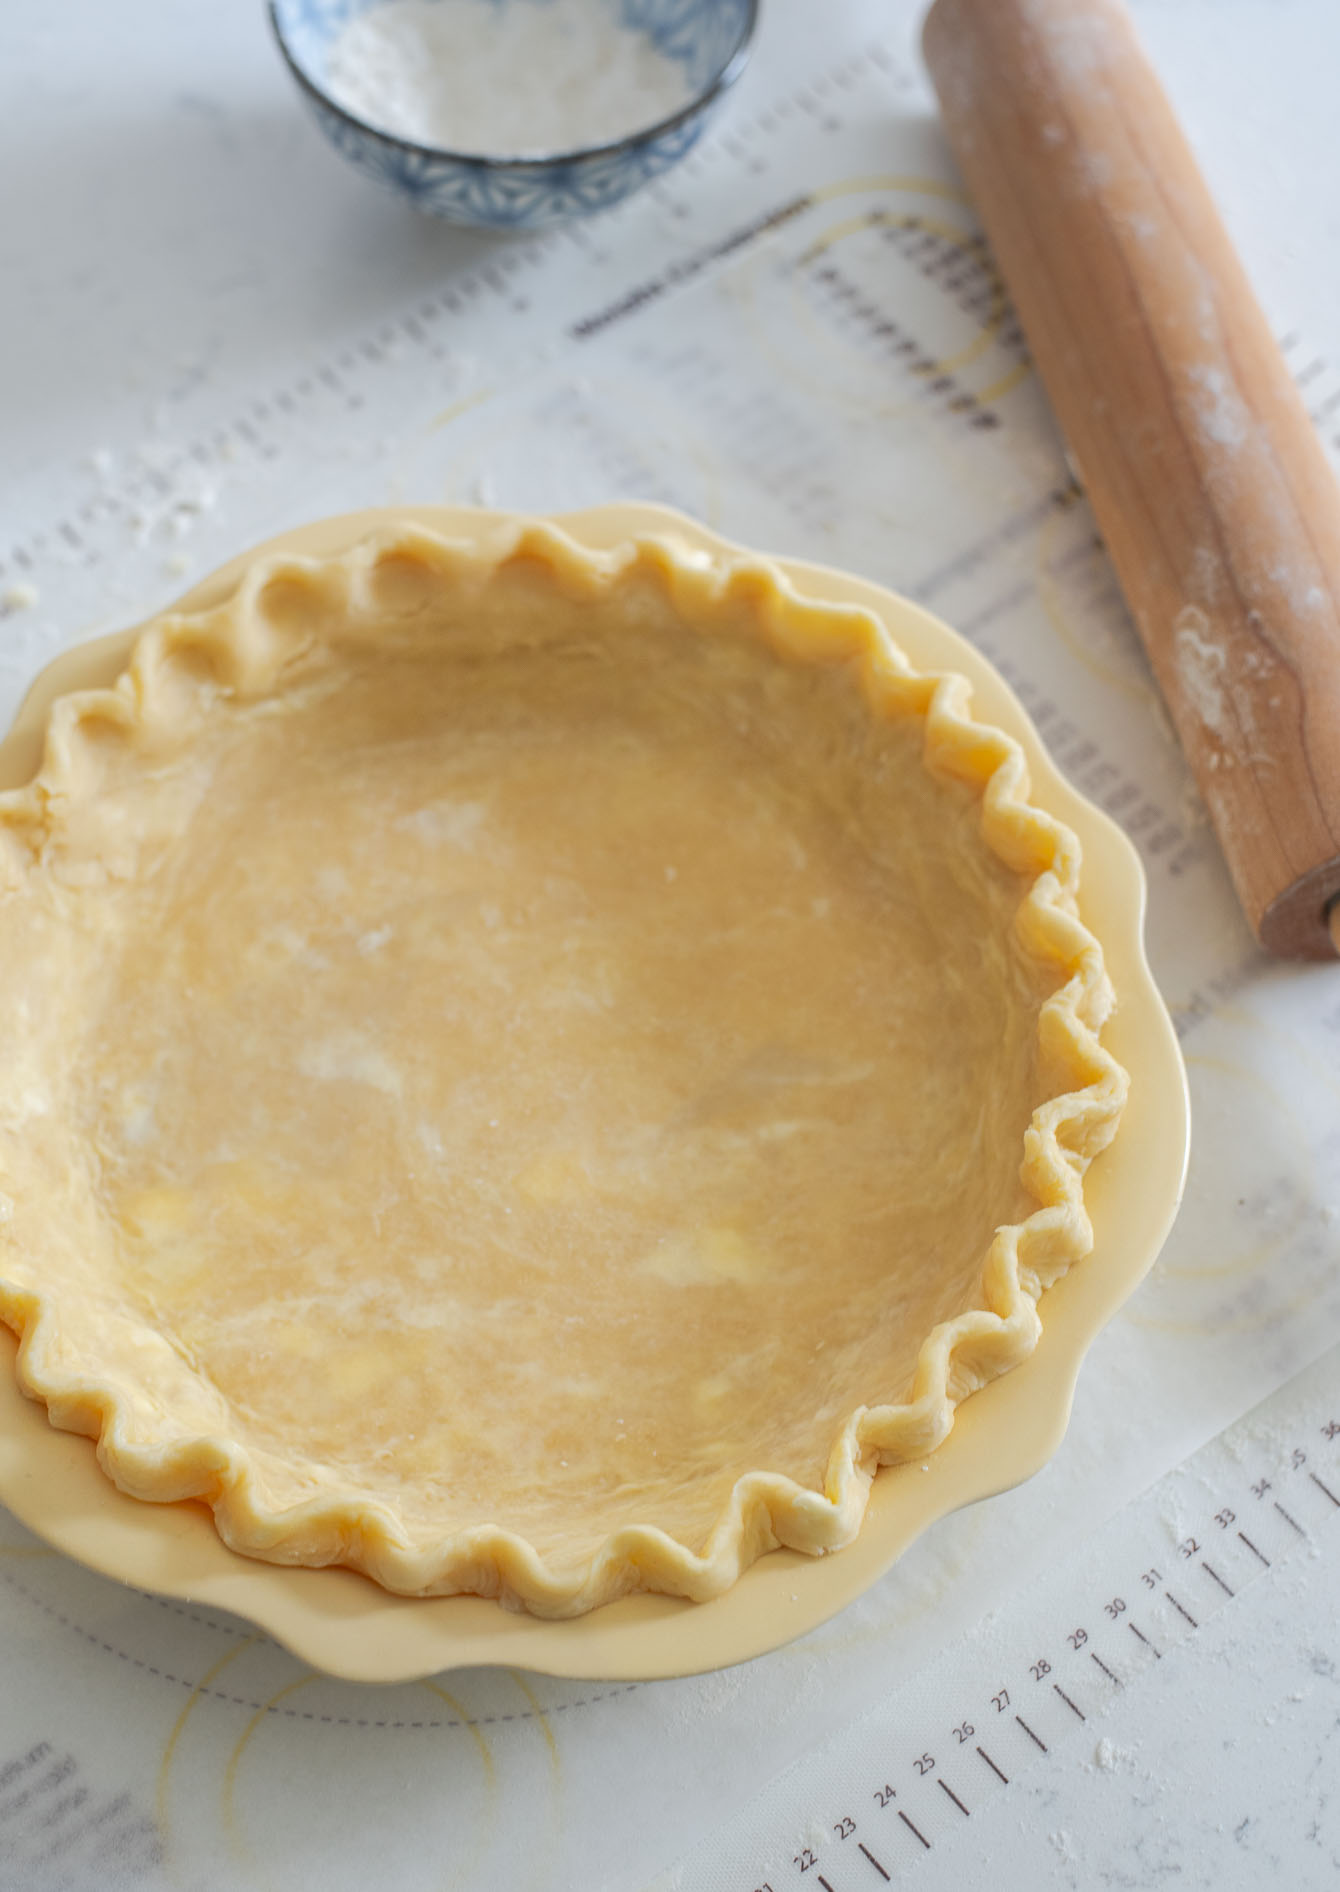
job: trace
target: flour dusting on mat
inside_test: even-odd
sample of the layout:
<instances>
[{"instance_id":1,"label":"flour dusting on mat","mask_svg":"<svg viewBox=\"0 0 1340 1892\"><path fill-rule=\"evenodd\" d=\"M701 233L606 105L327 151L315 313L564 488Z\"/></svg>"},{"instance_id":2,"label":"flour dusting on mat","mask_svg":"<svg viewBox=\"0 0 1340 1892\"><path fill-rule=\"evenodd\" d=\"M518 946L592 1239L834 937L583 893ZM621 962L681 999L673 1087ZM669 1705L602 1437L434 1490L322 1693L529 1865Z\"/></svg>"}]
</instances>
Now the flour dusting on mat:
<instances>
[{"instance_id":1,"label":"flour dusting on mat","mask_svg":"<svg viewBox=\"0 0 1340 1892\"><path fill-rule=\"evenodd\" d=\"M364 121L412 142L485 156L532 156L598 146L648 128L690 103L694 92L684 65L661 52L649 35L624 24L618 0L389 0L348 21L332 48L324 77L331 98Z\"/></svg>"}]
</instances>

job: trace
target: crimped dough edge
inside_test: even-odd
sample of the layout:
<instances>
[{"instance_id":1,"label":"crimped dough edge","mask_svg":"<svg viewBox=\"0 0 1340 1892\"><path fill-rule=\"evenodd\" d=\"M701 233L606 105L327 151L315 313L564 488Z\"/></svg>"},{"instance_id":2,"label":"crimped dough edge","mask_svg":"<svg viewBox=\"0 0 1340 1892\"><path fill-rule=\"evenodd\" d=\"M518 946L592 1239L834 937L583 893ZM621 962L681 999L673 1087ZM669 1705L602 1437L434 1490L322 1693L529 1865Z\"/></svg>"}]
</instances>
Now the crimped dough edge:
<instances>
[{"instance_id":1,"label":"crimped dough edge","mask_svg":"<svg viewBox=\"0 0 1340 1892\"><path fill-rule=\"evenodd\" d=\"M338 557L263 556L252 564L230 597L207 611L165 614L148 625L113 687L65 695L51 707L41 768L28 786L0 794L0 892L17 887L72 801L96 790L93 745L109 723L151 738L158 753L184 746L215 695L260 698L315 635L266 612L278 592L295 585L337 617L384 616L368 581L388 561L406 560L454 584L481 584L509 560L535 561L569 597L599 597L633 577L659 584L687 623L743 607L766 645L806 659L852 658L872 714L921 716L926 766L980 790L983 840L1012 870L1032 878L1015 920L1024 948L1063 980L1040 1008L1039 1037L1046 1068L1065 1074L1062 1087L1035 1108L1024 1139L1020 1178L1039 1206L1022 1221L998 1228L983 1264L983 1305L935 1326L921 1346L908 1399L853 1410L831 1446L822 1492L780 1474L751 1471L740 1477L700 1552L643 1524L619 1529L580 1567L555 1568L522 1536L495 1526L471 1527L430 1543L413 1542L385 1504L331 1493L277 1512L259 1497L250 1450L233 1440L182 1431L146 1444L136 1387L94 1361L77 1368L60 1345L60 1289L40 1295L0 1279L0 1316L20 1337L16 1376L25 1394L46 1404L53 1425L95 1438L101 1468L124 1493L150 1501L204 1500L222 1540L235 1551L276 1564L352 1567L394 1593L418 1596L476 1593L546 1618L575 1617L637 1590L703 1601L725 1592L762 1553L783 1546L818 1556L850 1544L860 1529L876 1467L926 1455L949 1436L958 1402L1029 1357L1042 1333L1038 1297L1093 1245L1082 1185L1089 1164L1117 1132L1128 1076L1098 1038L1115 1002L1099 942L1079 918L1080 844L1066 825L1030 803L1026 758L1017 740L971 717L971 686L961 674L914 671L878 615L864 607L803 598L776 565L754 554L708 554L664 534L640 534L608 551L590 550L545 520L487 521L467 540L408 524L379 529Z\"/></svg>"}]
</instances>

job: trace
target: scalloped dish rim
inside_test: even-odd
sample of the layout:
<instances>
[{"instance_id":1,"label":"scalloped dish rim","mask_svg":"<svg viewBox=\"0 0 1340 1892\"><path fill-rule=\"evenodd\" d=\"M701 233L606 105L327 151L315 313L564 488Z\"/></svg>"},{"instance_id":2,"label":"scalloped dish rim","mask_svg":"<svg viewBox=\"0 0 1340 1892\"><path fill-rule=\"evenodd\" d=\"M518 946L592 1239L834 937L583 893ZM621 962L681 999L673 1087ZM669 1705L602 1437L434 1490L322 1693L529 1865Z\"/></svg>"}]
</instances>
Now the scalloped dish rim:
<instances>
[{"instance_id":1,"label":"scalloped dish rim","mask_svg":"<svg viewBox=\"0 0 1340 1892\"><path fill-rule=\"evenodd\" d=\"M118 1492L94 1463L86 1441L56 1432L43 1410L24 1401L0 1356L0 1497L52 1542L115 1576L240 1610L321 1667L371 1680L429 1673L451 1662L511 1660L554 1672L605 1676L688 1672L761 1652L817 1623L869 1582L934 1515L1028 1475L1060 1442L1079 1358L1106 1318L1152 1263L1180 1195L1186 1144L1185 1078L1170 1025L1139 946L1144 877L1132 847L1109 820L1063 784L1000 677L943 625L882 589L822 568L748 554L663 508L618 506L538 521L464 508L394 508L318 522L241 555L144 628L58 658L34 687L3 750L6 782L27 781L52 702L71 693L71 666L105 685L85 705L137 715L140 674L170 642L174 623L196 639L211 622L228 657L242 664L249 589L286 559L332 561L356 575L362 540L397 532L426 553L478 563L524 551L574 583L614 582L629 565L648 565L676 596L736 587L757 596L764 635L808 650L857 649L884 689L926 720L928 756L980 786L987 845L1025 857L1031 884L1021 912L1031 951L1063 968L1063 984L1043 1008L1041 1028L1064 1045L1068 1089L1038 1105L1026 1142L1025 1177L1039 1208L997 1234L985 1274L987 1306L939 1326L923 1344L909 1401L853 1413L836 1442L823 1493L773 1474L745 1473L701 1554L646 1526L628 1527L604 1544L577 1579L549 1572L531 1546L502 1529L486 1533L495 1582L539 1614L514 1616L480 1595L393 1595L450 1578L461 1540L426 1555L385 1533L365 1563L387 1591L349 1570L269 1565L228 1550L200 1502L143 1503ZM1122 1112L1131 1019L1137 1031L1137 1129L1157 1118L1134 1242L1099 1238L1100 1253L1125 1251L1126 1266L1081 1294L1095 1261L1057 1278L1090 1247L1088 1210L1109 1196L1127 1125L1086 1189L1085 1173ZM102 1535L35 1491L14 1448L15 1397L50 1438L70 1447L115 1504L122 1529ZM127 1557L128 1511L172 1516L176 1528L146 1542L191 1541L190 1574ZM1042 1361L1040 1401L994 1400L1017 1409L1013 1441L997 1436L984 1464L971 1414ZM252 1549L247 1450L234 1442L228 1478L209 1495L225 1534ZM72 1395L44 1370L40 1308L31 1296L17 1369L29 1392L59 1406ZM153 1469L121 1465L113 1398L101 1412L99 1455L112 1473L153 1497ZM1103 958L1113 934L1122 1008L1099 1046L1111 996ZM344 1647L353 1621L390 1630L377 1650ZM106 690L134 642L137 683ZM433 1619L434 1634L405 1637L404 1611ZM705 1658L692 1624L715 1613ZM1086 859L1082 892L1070 829L1079 829ZM905 1461L923 1456L931 1476L909 1481ZM800 1583L803 1572L842 1572L848 1580ZM182 1522L188 1516L213 1538L219 1557ZM749 1581L777 1563L783 1586ZM327 1593L336 1610L310 1610L319 1584ZM478 1560L483 1532L470 1531L464 1554ZM1151 1098L1141 1064L1163 1069ZM626 1592L649 1572L657 1594ZM747 1582L753 1609L728 1607ZM1034 1302L1047 1292L1047 1321L1040 1325ZM877 1538L876 1559L852 1553ZM803 1555L844 1546L841 1559ZM534 1632L567 1639L551 1650ZM304 1521L319 1534L333 1519ZM277 1518L260 1519L270 1542ZM1078 1326L1063 1316L1078 1301Z\"/></svg>"}]
</instances>

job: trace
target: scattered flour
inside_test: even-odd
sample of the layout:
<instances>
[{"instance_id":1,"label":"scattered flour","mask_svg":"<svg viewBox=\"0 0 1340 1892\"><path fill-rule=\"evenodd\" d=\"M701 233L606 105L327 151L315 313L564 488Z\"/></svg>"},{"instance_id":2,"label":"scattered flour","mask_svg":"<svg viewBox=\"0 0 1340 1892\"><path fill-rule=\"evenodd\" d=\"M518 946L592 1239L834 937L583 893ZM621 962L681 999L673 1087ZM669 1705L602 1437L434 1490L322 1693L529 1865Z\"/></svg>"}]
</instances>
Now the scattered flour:
<instances>
[{"instance_id":1,"label":"scattered flour","mask_svg":"<svg viewBox=\"0 0 1340 1892\"><path fill-rule=\"evenodd\" d=\"M388 924L361 935L356 942L356 949L362 957L372 957L393 938L394 928Z\"/></svg>"},{"instance_id":2,"label":"scattered flour","mask_svg":"<svg viewBox=\"0 0 1340 1892\"><path fill-rule=\"evenodd\" d=\"M1231 449L1243 446L1251 436L1250 414L1240 394L1221 368L1198 364L1187 371L1192 386L1195 414L1204 438L1216 445Z\"/></svg>"},{"instance_id":3,"label":"scattered flour","mask_svg":"<svg viewBox=\"0 0 1340 1892\"><path fill-rule=\"evenodd\" d=\"M38 603L40 595L36 586L26 581L19 581L10 584L0 596L0 606L6 612L16 612L31 608Z\"/></svg>"},{"instance_id":4,"label":"scattered flour","mask_svg":"<svg viewBox=\"0 0 1340 1892\"><path fill-rule=\"evenodd\" d=\"M1223 647L1214 641L1208 618L1196 607L1188 604L1179 613L1174 624L1174 657L1178 678L1184 693L1203 725L1217 735L1226 734L1226 706L1224 686L1227 658Z\"/></svg>"},{"instance_id":5,"label":"scattered flour","mask_svg":"<svg viewBox=\"0 0 1340 1892\"><path fill-rule=\"evenodd\" d=\"M693 94L684 65L664 55L647 35L624 26L613 0L410 0L388 0L348 21L330 51L323 80L331 97L348 111L384 131L420 144L493 157L544 155L601 145L649 127L688 104Z\"/></svg>"},{"instance_id":6,"label":"scattered flour","mask_svg":"<svg viewBox=\"0 0 1340 1892\"><path fill-rule=\"evenodd\" d=\"M402 1075L366 1037L351 1029L311 1043L304 1047L297 1064L302 1076L324 1082L342 1082L363 1085L396 1098L402 1091Z\"/></svg>"}]
</instances>

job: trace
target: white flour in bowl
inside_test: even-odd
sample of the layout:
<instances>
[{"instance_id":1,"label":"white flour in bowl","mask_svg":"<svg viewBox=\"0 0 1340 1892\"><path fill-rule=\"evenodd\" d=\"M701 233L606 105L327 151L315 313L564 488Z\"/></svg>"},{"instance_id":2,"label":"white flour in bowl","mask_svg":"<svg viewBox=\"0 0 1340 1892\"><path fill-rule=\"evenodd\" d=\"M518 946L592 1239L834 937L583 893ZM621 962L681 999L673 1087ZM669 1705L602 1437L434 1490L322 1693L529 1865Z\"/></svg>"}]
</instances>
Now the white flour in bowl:
<instances>
[{"instance_id":1,"label":"white flour in bowl","mask_svg":"<svg viewBox=\"0 0 1340 1892\"><path fill-rule=\"evenodd\" d=\"M689 103L693 94L683 64L662 54L646 34L624 26L615 0L389 0L347 22L331 49L324 77L330 97L362 120L411 142L491 157L542 155L604 144L649 127Z\"/></svg>"}]
</instances>

